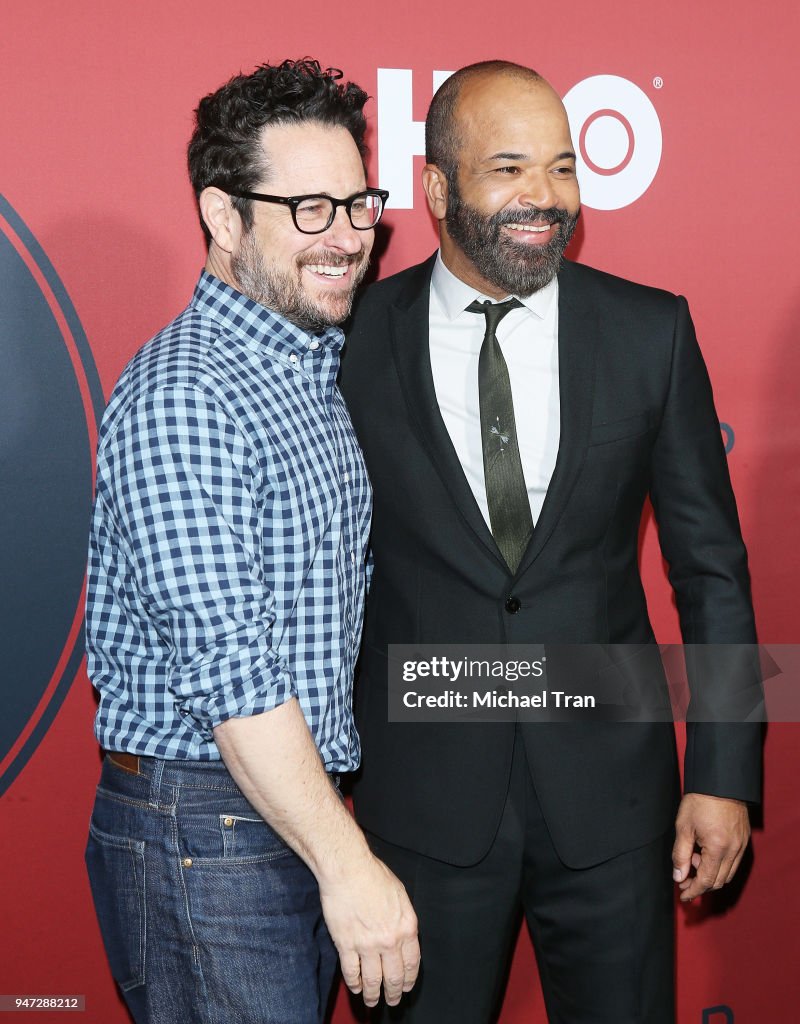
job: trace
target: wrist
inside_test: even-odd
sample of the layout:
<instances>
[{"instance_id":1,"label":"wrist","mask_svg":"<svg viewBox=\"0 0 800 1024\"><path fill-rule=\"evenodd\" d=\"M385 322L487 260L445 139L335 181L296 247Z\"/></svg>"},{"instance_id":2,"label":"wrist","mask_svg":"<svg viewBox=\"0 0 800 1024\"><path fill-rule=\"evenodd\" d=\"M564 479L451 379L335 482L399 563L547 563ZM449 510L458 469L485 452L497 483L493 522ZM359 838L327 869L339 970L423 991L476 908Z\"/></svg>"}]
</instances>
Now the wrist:
<instances>
[{"instance_id":1,"label":"wrist","mask_svg":"<svg viewBox=\"0 0 800 1024\"><path fill-rule=\"evenodd\" d=\"M328 845L309 861L309 865L321 889L326 887L343 885L351 878L362 879L375 859L363 833L349 813L345 812L346 816L341 823L341 830L335 842Z\"/></svg>"}]
</instances>

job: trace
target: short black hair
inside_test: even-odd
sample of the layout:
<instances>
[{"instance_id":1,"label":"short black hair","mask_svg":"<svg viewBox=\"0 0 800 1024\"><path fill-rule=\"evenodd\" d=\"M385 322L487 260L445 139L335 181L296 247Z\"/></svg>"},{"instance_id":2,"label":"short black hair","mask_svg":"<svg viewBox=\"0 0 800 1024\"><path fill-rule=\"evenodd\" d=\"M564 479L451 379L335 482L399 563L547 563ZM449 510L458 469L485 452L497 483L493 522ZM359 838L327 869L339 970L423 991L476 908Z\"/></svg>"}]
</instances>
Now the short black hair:
<instances>
[{"instance_id":1,"label":"short black hair","mask_svg":"<svg viewBox=\"0 0 800 1024\"><path fill-rule=\"evenodd\" d=\"M454 180L458 163L458 155L461 145L461 138L455 114L458 101L463 87L470 78L494 74L505 74L532 82L544 81L541 75L533 69L511 62L497 59L476 63L463 67L445 80L433 97L426 120L425 135L426 161L439 167L449 182Z\"/></svg>"},{"instance_id":2,"label":"short black hair","mask_svg":"<svg viewBox=\"0 0 800 1024\"><path fill-rule=\"evenodd\" d=\"M369 96L353 82L341 83L344 74L336 68L322 69L317 59L305 58L300 60L286 60L277 65L264 64L248 75L237 75L216 91L202 98L195 112L195 126L188 148L189 177L197 200L206 187L215 186L225 191L251 191L269 170L260 143L261 130L266 126L312 122L349 131L364 161L367 152L364 142L367 121L362 110ZM234 197L233 202L247 230L253 223L252 201ZM208 244L210 236L201 216L200 221Z\"/></svg>"}]
</instances>

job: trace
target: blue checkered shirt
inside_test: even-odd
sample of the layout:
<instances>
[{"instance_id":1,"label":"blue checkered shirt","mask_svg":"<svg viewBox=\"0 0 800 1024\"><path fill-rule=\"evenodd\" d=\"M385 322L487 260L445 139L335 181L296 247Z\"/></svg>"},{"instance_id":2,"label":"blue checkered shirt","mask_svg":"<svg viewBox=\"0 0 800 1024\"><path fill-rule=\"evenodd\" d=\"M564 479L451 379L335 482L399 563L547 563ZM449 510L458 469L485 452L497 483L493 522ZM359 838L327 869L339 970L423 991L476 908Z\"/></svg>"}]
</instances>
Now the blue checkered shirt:
<instances>
[{"instance_id":1,"label":"blue checkered shirt","mask_svg":"<svg viewBox=\"0 0 800 1024\"><path fill-rule=\"evenodd\" d=\"M365 587L365 557L370 521L370 487L360 451L336 382L343 333L334 327L312 335L203 272L188 309L142 348L125 370L112 395L99 437L96 498L90 540L86 623L89 675L100 696L95 732L103 748L169 759L218 760L212 729L229 718L263 713L296 696L329 772L350 771L359 766L360 748L352 717L352 677L360 639Z\"/></svg>"}]
</instances>

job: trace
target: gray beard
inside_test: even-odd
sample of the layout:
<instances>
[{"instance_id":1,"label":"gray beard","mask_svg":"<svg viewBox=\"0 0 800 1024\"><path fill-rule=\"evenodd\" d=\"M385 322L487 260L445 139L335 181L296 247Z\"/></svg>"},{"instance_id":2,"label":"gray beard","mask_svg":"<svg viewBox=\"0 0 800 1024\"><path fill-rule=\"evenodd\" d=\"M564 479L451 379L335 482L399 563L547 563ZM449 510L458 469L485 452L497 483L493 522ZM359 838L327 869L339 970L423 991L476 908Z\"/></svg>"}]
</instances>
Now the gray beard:
<instances>
[{"instance_id":1,"label":"gray beard","mask_svg":"<svg viewBox=\"0 0 800 1024\"><path fill-rule=\"evenodd\" d=\"M554 208L537 211L537 219L560 225L556 235L544 245L532 246L515 242L501 231L505 224L525 222L531 220L531 211L502 211L489 217L482 214L464 201L455 182L450 182L448 190L448 203L445 221L450 238L454 241L482 277L507 294L528 296L543 288L553 280L559 271L564 252L574 232L581 211L572 214Z\"/></svg>"},{"instance_id":2,"label":"gray beard","mask_svg":"<svg viewBox=\"0 0 800 1024\"><path fill-rule=\"evenodd\" d=\"M313 301L307 294L291 271L283 273L267 265L256 240L250 232L243 236L238 252L231 257L231 273L240 291L254 301L279 314L305 331L315 332L340 323L349 316L356 288L366 272L368 260L361 257L351 260L324 250L305 262L318 262L336 265L352 264L355 270L351 291L343 295L340 310L328 310Z\"/></svg>"}]
</instances>

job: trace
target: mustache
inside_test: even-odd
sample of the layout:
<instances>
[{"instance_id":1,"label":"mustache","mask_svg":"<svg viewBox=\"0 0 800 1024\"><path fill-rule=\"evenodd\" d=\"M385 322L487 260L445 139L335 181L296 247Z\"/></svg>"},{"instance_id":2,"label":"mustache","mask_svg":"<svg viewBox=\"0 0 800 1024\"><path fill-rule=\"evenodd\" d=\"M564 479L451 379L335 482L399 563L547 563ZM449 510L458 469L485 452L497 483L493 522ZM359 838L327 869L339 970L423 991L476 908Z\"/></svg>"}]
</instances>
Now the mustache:
<instances>
[{"instance_id":1,"label":"mustache","mask_svg":"<svg viewBox=\"0 0 800 1024\"><path fill-rule=\"evenodd\" d=\"M345 266L358 264L364 261L365 255L363 248L358 253L350 254L346 254L335 252L331 250L323 249L304 253L298 260L299 266L314 265L323 264L331 266Z\"/></svg>"},{"instance_id":2,"label":"mustache","mask_svg":"<svg viewBox=\"0 0 800 1024\"><path fill-rule=\"evenodd\" d=\"M508 224L528 223L551 224L566 224L573 218L567 211L553 207L542 209L532 207L527 210L518 210L500 211L491 218L492 226L499 227Z\"/></svg>"}]
</instances>

